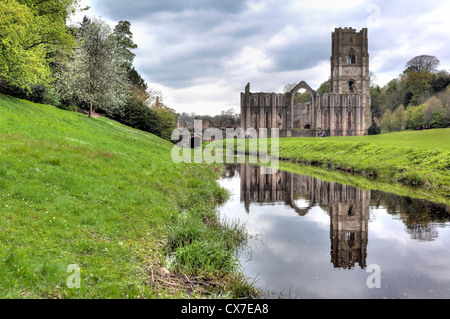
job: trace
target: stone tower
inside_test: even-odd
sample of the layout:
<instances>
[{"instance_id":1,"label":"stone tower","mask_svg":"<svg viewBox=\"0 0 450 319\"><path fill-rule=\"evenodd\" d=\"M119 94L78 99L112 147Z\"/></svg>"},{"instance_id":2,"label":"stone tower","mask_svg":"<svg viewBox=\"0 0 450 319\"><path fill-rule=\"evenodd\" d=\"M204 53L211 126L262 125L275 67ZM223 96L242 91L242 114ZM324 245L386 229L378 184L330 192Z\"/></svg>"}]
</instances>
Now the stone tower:
<instances>
[{"instance_id":1,"label":"stone tower","mask_svg":"<svg viewBox=\"0 0 450 319\"><path fill-rule=\"evenodd\" d=\"M256 92L250 92L250 82L245 87L245 92L241 92L240 98L241 114L241 128L245 131L249 129L256 131L262 128L271 129L279 129L279 137L316 137L325 131L327 136L360 136L365 134L372 121L371 114L368 39L367 29L363 28L359 33L354 28L336 28L332 35L331 70L330 92L324 93L319 93L311 88L305 81L301 81L289 91L284 93ZM296 99L297 92L302 89L309 91L309 102L301 102Z\"/></svg>"},{"instance_id":2,"label":"stone tower","mask_svg":"<svg viewBox=\"0 0 450 319\"><path fill-rule=\"evenodd\" d=\"M370 126L371 120L370 107L370 81L369 64L368 41L368 33L367 28L363 28L358 33L354 28L336 28L332 35L331 77L330 93L345 94L357 94L363 96L365 115L365 130Z\"/></svg>"}]
</instances>

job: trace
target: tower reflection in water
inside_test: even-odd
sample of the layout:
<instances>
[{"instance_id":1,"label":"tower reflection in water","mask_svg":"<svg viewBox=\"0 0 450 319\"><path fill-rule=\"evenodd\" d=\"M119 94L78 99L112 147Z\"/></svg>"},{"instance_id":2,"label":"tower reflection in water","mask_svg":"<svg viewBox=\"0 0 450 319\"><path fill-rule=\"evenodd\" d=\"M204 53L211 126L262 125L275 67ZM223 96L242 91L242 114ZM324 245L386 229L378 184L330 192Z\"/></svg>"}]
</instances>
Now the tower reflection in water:
<instances>
[{"instance_id":1,"label":"tower reflection in water","mask_svg":"<svg viewBox=\"0 0 450 319\"><path fill-rule=\"evenodd\" d=\"M226 166L226 177L233 177L239 170L240 180L240 201L244 203L246 211L249 212L250 203L278 203L282 202L291 207L301 216L306 215L312 207L317 205L329 212L330 218L331 262L336 268L348 269L355 267L357 263L362 269L366 268L370 191L360 190L354 187L332 182L327 182L308 176L298 175L288 172L279 170L272 174L269 168L258 166L249 166L244 164Z\"/></svg>"}]
</instances>

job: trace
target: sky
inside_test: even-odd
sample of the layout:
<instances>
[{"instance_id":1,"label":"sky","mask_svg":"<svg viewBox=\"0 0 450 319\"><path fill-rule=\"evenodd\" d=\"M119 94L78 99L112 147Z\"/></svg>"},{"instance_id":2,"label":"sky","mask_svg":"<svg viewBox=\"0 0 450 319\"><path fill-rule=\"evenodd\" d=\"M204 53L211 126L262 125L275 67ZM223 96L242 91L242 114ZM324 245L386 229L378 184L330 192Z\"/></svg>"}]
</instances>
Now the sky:
<instances>
[{"instance_id":1,"label":"sky","mask_svg":"<svg viewBox=\"0 0 450 319\"><path fill-rule=\"evenodd\" d=\"M137 70L147 82L149 87L162 93L165 104L179 113L185 112L203 115L216 115L231 108L240 113L240 94L249 82L251 92L283 92L285 85L305 81L315 90L330 77L331 33L338 27L351 27L359 31L363 28L368 28L369 46L369 68L375 75L375 84L382 86L403 72L406 63L415 56L425 54L437 57L440 61L438 69L450 71L450 1L434 0L342 0L338 1L328 0L157 0L80 0L81 6L90 6L90 10L79 13L72 18L72 23L77 23L84 15L105 19L112 27L123 19L130 22L134 41L138 46L134 63Z\"/></svg>"}]
</instances>

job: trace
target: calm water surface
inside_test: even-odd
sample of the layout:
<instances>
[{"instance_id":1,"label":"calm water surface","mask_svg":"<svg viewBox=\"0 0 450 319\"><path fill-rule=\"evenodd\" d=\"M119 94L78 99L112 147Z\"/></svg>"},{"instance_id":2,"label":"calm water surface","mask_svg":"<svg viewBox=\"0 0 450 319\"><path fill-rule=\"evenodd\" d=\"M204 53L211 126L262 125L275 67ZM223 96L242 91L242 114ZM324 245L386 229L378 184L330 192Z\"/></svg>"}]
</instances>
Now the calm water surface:
<instances>
[{"instance_id":1,"label":"calm water surface","mask_svg":"<svg viewBox=\"0 0 450 319\"><path fill-rule=\"evenodd\" d=\"M252 236L248 244L239 254L245 275L254 280L256 286L265 291L263 298L450 298L450 206L376 191L361 190L354 187L282 171L272 174L265 174L265 168L244 164L226 165L226 171L219 183L233 194L220 210L221 218L226 221L242 223Z\"/></svg>"}]
</instances>

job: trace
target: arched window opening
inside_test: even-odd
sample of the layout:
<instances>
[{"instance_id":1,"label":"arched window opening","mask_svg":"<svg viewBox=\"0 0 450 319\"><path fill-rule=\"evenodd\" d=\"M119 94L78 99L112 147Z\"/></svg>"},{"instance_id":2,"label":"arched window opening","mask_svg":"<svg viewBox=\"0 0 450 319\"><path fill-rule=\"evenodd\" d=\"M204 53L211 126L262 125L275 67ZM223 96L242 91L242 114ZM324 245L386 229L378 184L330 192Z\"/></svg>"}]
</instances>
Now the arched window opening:
<instances>
[{"instance_id":1,"label":"arched window opening","mask_svg":"<svg viewBox=\"0 0 450 319\"><path fill-rule=\"evenodd\" d=\"M348 248L349 246L350 248L354 246L355 242L355 233L351 232L347 232L346 236Z\"/></svg>"},{"instance_id":2,"label":"arched window opening","mask_svg":"<svg viewBox=\"0 0 450 319\"><path fill-rule=\"evenodd\" d=\"M280 130L283 129L283 118L281 113L279 112L278 111L277 118L277 125Z\"/></svg>"},{"instance_id":3,"label":"arched window opening","mask_svg":"<svg viewBox=\"0 0 450 319\"><path fill-rule=\"evenodd\" d=\"M348 54L347 57L347 64L355 64L356 62L356 55L354 50L352 49L351 49Z\"/></svg>"},{"instance_id":4,"label":"arched window opening","mask_svg":"<svg viewBox=\"0 0 450 319\"><path fill-rule=\"evenodd\" d=\"M355 85L354 81L349 81L348 83L348 87L350 88L348 88L351 93L355 93Z\"/></svg>"},{"instance_id":5,"label":"arched window opening","mask_svg":"<svg viewBox=\"0 0 450 319\"><path fill-rule=\"evenodd\" d=\"M253 114L252 121L253 127L254 129L258 129L258 115L256 111Z\"/></svg>"},{"instance_id":6,"label":"arched window opening","mask_svg":"<svg viewBox=\"0 0 450 319\"><path fill-rule=\"evenodd\" d=\"M353 208L351 205L348 207L348 214L349 216L353 216L354 215Z\"/></svg>"},{"instance_id":7,"label":"arched window opening","mask_svg":"<svg viewBox=\"0 0 450 319\"><path fill-rule=\"evenodd\" d=\"M267 110L265 115L266 119L265 117L266 124L266 128L270 128L272 127L271 124L271 118L269 110L268 112Z\"/></svg>"}]
</instances>

